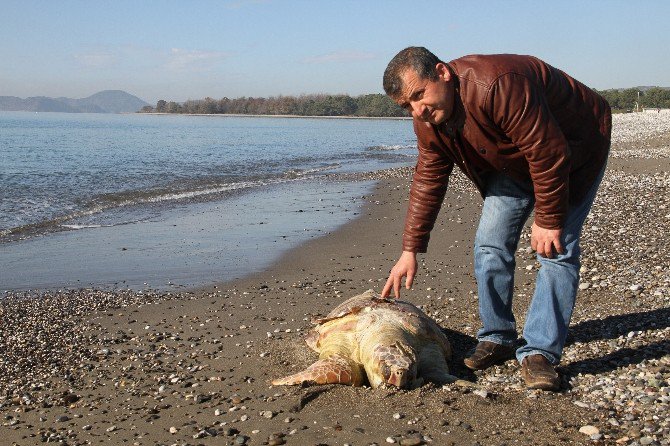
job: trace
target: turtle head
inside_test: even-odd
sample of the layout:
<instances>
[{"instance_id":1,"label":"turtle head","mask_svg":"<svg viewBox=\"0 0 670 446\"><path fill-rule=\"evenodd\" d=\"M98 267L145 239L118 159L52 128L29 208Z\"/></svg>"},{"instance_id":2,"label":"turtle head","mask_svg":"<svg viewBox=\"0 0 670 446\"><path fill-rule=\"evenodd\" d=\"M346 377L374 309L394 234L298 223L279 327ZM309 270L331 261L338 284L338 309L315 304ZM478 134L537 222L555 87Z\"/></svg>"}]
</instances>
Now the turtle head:
<instances>
[{"instance_id":1,"label":"turtle head","mask_svg":"<svg viewBox=\"0 0 670 446\"><path fill-rule=\"evenodd\" d=\"M391 345L379 345L374 348L371 363L366 366L366 370L371 386L375 388L381 385L390 385L399 388L408 388L412 386L416 379L417 375L417 365L416 356L412 349L401 343L397 342Z\"/></svg>"}]
</instances>

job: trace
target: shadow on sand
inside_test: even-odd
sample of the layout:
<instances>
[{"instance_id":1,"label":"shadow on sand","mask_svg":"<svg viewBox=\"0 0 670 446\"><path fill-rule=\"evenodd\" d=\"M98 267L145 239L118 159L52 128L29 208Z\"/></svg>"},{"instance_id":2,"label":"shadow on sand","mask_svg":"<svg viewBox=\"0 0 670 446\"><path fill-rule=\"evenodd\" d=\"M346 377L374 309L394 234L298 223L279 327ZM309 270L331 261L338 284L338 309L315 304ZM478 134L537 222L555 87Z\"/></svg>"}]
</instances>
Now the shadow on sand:
<instances>
[{"instance_id":1,"label":"shadow on sand","mask_svg":"<svg viewBox=\"0 0 670 446\"><path fill-rule=\"evenodd\" d=\"M455 375L465 380L476 381L477 378L473 371L464 366L463 360L474 348L477 344L477 338L452 330L443 328L443 331L449 340L452 347L453 354L450 363L450 372Z\"/></svg>"},{"instance_id":2,"label":"shadow on sand","mask_svg":"<svg viewBox=\"0 0 670 446\"><path fill-rule=\"evenodd\" d=\"M570 327L566 346L576 342L586 342L607 339L615 339L634 331L653 329L662 329L670 326L670 308L663 308L645 312L631 313L613 316L609 316L603 319L595 319L582 322Z\"/></svg>"},{"instance_id":3,"label":"shadow on sand","mask_svg":"<svg viewBox=\"0 0 670 446\"><path fill-rule=\"evenodd\" d=\"M566 346L578 342L583 343L601 340L613 340L623 336L628 336L630 332L642 331L652 329L656 330L670 327L670 308L662 308L645 312L631 313L582 322L571 327ZM640 363L645 360L654 359L670 354L670 338L634 347L624 347L599 357L586 359L566 364L560 368L564 375L570 378L580 373L598 374L609 372L618 368Z\"/></svg>"},{"instance_id":4,"label":"shadow on sand","mask_svg":"<svg viewBox=\"0 0 670 446\"><path fill-rule=\"evenodd\" d=\"M579 342L584 343L602 340L613 340L633 332L652 329L657 330L670 327L670 308L663 308L644 312L630 313L585 321L570 327L566 346ZM645 360L658 358L670 354L670 338L660 341L634 347L624 347L599 357L586 359L569 363L559 367L563 375L568 379L580 373L596 374L609 372L618 368L640 363ZM477 339L459 332L447 329L443 330L452 344L453 356L450 364L452 373L465 379L474 381L477 379L474 373L463 365L463 359L473 350L477 343Z\"/></svg>"}]
</instances>

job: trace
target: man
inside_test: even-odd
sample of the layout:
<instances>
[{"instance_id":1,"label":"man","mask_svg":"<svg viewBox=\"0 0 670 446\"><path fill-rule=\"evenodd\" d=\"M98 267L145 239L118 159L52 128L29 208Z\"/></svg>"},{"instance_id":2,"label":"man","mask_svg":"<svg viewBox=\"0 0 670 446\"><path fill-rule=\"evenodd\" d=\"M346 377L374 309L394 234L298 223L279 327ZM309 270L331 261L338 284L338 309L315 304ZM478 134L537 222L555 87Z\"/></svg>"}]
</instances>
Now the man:
<instances>
[{"instance_id":1,"label":"man","mask_svg":"<svg viewBox=\"0 0 670 446\"><path fill-rule=\"evenodd\" d=\"M474 255L482 327L478 332L478 346L464 362L472 370L482 370L516 356L522 367L522 375L529 388L557 390L561 385L554 367L560 360L578 287L580 263L579 239L583 223L591 207L603 174L610 146L611 114L609 106L604 99L563 72L534 57L515 55L472 55L444 63L424 47L408 47L392 58L384 74L384 88L389 97L412 113L419 154L413 178L403 237L403 253L391 271L381 296L388 296L392 288L398 299L402 279L406 276L406 289L410 288L417 270L416 254L426 252L430 234L445 194L450 173L455 164L474 182L485 200L475 240ZM512 305L515 253L523 226L534 209L534 220L531 229L531 246L537 253L540 264L536 285L523 332L524 345L516 349L517 334Z\"/></svg>"}]
</instances>

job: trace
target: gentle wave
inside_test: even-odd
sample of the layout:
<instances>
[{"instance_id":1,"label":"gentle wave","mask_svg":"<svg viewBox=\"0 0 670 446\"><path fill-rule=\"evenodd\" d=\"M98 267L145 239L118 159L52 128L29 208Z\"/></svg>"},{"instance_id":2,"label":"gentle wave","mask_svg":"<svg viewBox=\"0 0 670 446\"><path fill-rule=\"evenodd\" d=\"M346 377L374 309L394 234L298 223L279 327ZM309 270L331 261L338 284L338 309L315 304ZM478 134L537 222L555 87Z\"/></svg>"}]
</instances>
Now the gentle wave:
<instances>
[{"instance_id":1,"label":"gentle wave","mask_svg":"<svg viewBox=\"0 0 670 446\"><path fill-rule=\"evenodd\" d=\"M413 149L415 148L415 145L378 145L374 146L370 146L365 148L366 151L393 151Z\"/></svg>"},{"instance_id":2,"label":"gentle wave","mask_svg":"<svg viewBox=\"0 0 670 446\"><path fill-rule=\"evenodd\" d=\"M128 191L116 194L107 194L97 198L83 209L50 219L39 222L6 229L0 231L0 239L11 237L21 237L58 230L76 230L88 228L107 227L133 223L126 221L115 224L92 224L66 223L72 220L88 217L105 212L149 204L186 201L220 195L229 192L280 184L298 180L305 180L313 178L315 173L334 169L335 165L331 166L300 171L288 171L281 177L214 185L204 188L178 192L150 191Z\"/></svg>"},{"instance_id":3,"label":"gentle wave","mask_svg":"<svg viewBox=\"0 0 670 446\"><path fill-rule=\"evenodd\" d=\"M74 230L92 228L99 228L104 226L106 225L95 224L91 224L87 225L83 224L62 224L61 227Z\"/></svg>"}]
</instances>

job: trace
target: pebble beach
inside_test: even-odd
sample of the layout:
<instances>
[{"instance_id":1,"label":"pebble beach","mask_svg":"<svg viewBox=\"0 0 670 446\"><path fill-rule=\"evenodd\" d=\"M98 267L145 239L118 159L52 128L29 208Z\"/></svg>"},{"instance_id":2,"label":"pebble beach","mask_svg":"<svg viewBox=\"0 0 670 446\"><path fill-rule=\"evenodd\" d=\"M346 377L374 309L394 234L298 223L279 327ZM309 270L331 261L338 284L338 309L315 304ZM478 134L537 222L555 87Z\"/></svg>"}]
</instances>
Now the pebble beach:
<instances>
[{"instance_id":1,"label":"pebble beach","mask_svg":"<svg viewBox=\"0 0 670 446\"><path fill-rule=\"evenodd\" d=\"M462 365L462 359L476 343L475 335L479 326L471 250L482 198L463 176L455 173L412 290L404 290L401 297L418 305L444 328L455 350L451 372L480 386L476 390L450 385L438 387L430 384L408 391L337 386L271 387L270 380L302 369L317 359L302 340L313 316L323 315L343 300L371 288L381 292L389 270L398 257L412 169L401 168L351 176L345 179L379 181L356 219L321 237L308 241L289 252L263 272L238 280L180 292L84 289L8 292L0 298L0 444L27 445L50 443L73 445L111 444L138 445L423 445L670 445L670 196L670 110L614 115L613 142L608 168L583 234L580 290L560 370L563 381L560 393L526 390L516 360L473 374ZM537 263L526 230L518 249L514 311L520 328L532 294Z\"/></svg>"}]
</instances>

